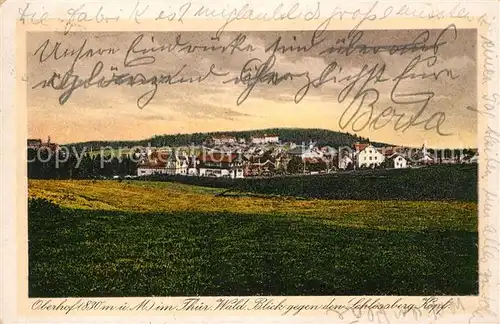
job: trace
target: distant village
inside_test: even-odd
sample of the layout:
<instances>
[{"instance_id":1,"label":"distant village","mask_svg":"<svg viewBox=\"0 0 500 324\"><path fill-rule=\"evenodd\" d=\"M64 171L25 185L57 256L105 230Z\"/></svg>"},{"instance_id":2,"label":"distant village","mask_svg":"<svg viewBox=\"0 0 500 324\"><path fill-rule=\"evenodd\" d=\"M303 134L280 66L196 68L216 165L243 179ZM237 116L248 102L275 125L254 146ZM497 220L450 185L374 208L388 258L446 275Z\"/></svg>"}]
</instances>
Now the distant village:
<instances>
[{"instance_id":1,"label":"distant village","mask_svg":"<svg viewBox=\"0 0 500 324\"><path fill-rule=\"evenodd\" d=\"M477 151L473 156L459 156L437 159L428 152L424 144L421 149L411 151L402 147L378 147L365 143L357 143L352 147L346 147L340 150L326 146L319 147L313 142L299 145L295 143L281 143L278 134L265 134L248 139L225 136L213 137L200 146L184 150L180 147L176 150L165 150L150 148L144 151L134 153L139 160L137 171L137 176L146 176L156 174L208 177L218 177L237 178L291 174L318 174L335 172L345 170L357 170L381 168L400 168L419 167L432 164L478 163Z\"/></svg>"},{"instance_id":2,"label":"distant village","mask_svg":"<svg viewBox=\"0 0 500 324\"><path fill-rule=\"evenodd\" d=\"M410 149L398 146L376 147L368 143L357 143L351 146L336 149L328 146L319 146L313 141L306 144L298 144L291 142L282 143L278 134L265 134L248 139L225 136L214 136L199 146L179 147L166 149L152 147L138 148L128 153L137 163L137 173L128 177L159 175L169 175L236 178L276 176L290 174L321 174L342 171L351 171L369 169L392 168L398 169L420 167L435 164L449 164L478 163L477 150L474 154L451 156L447 158L437 157L429 152L425 144L419 149ZM60 152L60 145L51 142L50 135L45 143L40 139L28 139L28 148L37 150L44 149L53 152Z\"/></svg>"}]
</instances>

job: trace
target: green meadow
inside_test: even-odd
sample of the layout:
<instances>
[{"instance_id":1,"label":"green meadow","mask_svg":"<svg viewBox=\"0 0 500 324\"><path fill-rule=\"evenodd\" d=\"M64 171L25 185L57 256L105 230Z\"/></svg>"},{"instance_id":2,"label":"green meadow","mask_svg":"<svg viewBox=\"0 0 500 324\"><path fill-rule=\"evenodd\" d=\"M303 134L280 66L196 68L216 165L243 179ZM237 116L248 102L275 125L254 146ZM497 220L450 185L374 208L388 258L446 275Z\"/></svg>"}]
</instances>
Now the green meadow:
<instances>
[{"instance_id":1,"label":"green meadow","mask_svg":"<svg viewBox=\"0 0 500 324\"><path fill-rule=\"evenodd\" d=\"M145 181L29 180L29 297L167 296L256 295L467 295L478 293L477 203L468 201L427 201L299 199L283 196L218 196L225 190L177 183Z\"/></svg>"}]
</instances>

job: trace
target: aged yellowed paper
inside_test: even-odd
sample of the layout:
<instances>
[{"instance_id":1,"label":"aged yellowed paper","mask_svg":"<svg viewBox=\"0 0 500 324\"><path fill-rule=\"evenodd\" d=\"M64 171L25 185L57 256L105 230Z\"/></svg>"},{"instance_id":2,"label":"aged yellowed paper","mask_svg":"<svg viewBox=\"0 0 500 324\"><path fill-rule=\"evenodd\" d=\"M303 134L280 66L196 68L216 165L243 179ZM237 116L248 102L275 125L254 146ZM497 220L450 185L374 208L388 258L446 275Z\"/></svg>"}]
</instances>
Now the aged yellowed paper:
<instances>
[{"instance_id":1,"label":"aged yellowed paper","mask_svg":"<svg viewBox=\"0 0 500 324\"><path fill-rule=\"evenodd\" d=\"M295 319L349 323L440 322L498 323L498 146L500 139L498 116L498 2L432 3L220 2L174 2L167 4L152 2L7 2L2 5L2 163L2 321L96 321L96 317L120 317L120 321L202 320L215 322L230 315L231 321L287 321Z\"/></svg>"}]
</instances>

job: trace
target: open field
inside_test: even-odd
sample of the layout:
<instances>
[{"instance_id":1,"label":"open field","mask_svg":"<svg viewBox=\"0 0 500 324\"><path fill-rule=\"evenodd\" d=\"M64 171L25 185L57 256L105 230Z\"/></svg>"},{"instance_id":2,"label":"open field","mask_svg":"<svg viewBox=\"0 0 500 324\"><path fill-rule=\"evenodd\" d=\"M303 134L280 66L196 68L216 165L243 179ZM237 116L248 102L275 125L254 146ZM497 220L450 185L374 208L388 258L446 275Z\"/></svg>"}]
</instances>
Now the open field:
<instances>
[{"instance_id":1,"label":"open field","mask_svg":"<svg viewBox=\"0 0 500 324\"><path fill-rule=\"evenodd\" d=\"M231 197L215 196L225 189L202 187L166 182L130 181L81 181L29 180L29 198L47 198L61 207L59 211L29 210L29 257L30 297L96 296L207 295L272 295L397 294L404 295L477 294L477 203L462 201L404 201L297 199L289 197Z\"/></svg>"}]
</instances>

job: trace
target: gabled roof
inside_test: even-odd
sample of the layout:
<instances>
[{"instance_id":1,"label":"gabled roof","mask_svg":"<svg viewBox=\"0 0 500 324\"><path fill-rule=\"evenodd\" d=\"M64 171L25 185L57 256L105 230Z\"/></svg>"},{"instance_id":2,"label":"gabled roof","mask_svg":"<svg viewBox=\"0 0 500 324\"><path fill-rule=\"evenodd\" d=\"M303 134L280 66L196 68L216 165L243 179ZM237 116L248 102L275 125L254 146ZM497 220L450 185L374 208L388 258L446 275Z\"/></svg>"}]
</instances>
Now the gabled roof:
<instances>
[{"instance_id":1,"label":"gabled roof","mask_svg":"<svg viewBox=\"0 0 500 324\"><path fill-rule=\"evenodd\" d=\"M372 145L368 143L356 143L354 146L356 151L361 151L365 149L367 147Z\"/></svg>"},{"instance_id":2,"label":"gabled roof","mask_svg":"<svg viewBox=\"0 0 500 324\"><path fill-rule=\"evenodd\" d=\"M423 157L418 160L420 161L433 161L435 160L428 155L426 155L424 156Z\"/></svg>"},{"instance_id":3,"label":"gabled roof","mask_svg":"<svg viewBox=\"0 0 500 324\"><path fill-rule=\"evenodd\" d=\"M383 154L387 157L391 157L393 155L398 153L399 152L395 152L393 148L387 148L383 150Z\"/></svg>"},{"instance_id":4,"label":"gabled roof","mask_svg":"<svg viewBox=\"0 0 500 324\"><path fill-rule=\"evenodd\" d=\"M378 150L380 149L375 148L373 145L369 144L367 144L367 145L363 147L363 149L358 152L361 153L362 151L366 151L368 149L372 149L377 152L381 154L383 154Z\"/></svg>"},{"instance_id":5,"label":"gabled roof","mask_svg":"<svg viewBox=\"0 0 500 324\"><path fill-rule=\"evenodd\" d=\"M392 154L387 158L391 159L395 158L399 156L403 157L406 161L406 157L402 154L398 152L396 152Z\"/></svg>"},{"instance_id":6,"label":"gabled roof","mask_svg":"<svg viewBox=\"0 0 500 324\"><path fill-rule=\"evenodd\" d=\"M262 163L256 162L252 163L253 166L262 166L268 164L273 164L271 165L275 166L275 162L274 164L271 160L267 160L264 162L260 162Z\"/></svg>"}]
</instances>

